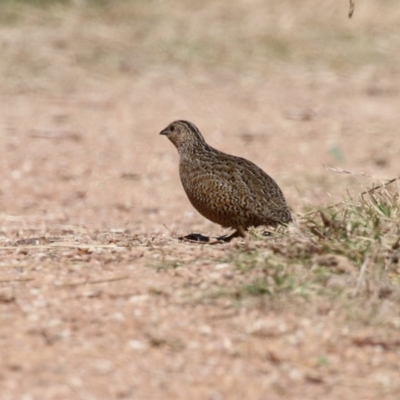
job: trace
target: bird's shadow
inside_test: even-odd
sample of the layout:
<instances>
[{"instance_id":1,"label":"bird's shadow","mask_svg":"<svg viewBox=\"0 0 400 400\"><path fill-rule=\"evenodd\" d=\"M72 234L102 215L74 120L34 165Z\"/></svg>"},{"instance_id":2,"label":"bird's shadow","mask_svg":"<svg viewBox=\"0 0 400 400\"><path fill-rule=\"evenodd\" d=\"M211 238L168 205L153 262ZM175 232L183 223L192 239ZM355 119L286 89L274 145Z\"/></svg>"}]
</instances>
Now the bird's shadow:
<instances>
[{"instance_id":1,"label":"bird's shadow","mask_svg":"<svg viewBox=\"0 0 400 400\"><path fill-rule=\"evenodd\" d=\"M215 237L211 237L203 235L199 233L192 233L187 235L178 237L179 240L181 241L200 244L209 244L228 243L236 236L230 235L221 236ZM265 236L272 236L272 232L268 231L264 231L262 235Z\"/></svg>"},{"instance_id":2,"label":"bird's shadow","mask_svg":"<svg viewBox=\"0 0 400 400\"><path fill-rule=\"evenodd\" d=\"M211 239L209 236L207 236L197 233L192 233L184 236L180 236L178 239L182 241L184 241L202 244L203 243L209 243Z\"/></svg>"}]
</instances>

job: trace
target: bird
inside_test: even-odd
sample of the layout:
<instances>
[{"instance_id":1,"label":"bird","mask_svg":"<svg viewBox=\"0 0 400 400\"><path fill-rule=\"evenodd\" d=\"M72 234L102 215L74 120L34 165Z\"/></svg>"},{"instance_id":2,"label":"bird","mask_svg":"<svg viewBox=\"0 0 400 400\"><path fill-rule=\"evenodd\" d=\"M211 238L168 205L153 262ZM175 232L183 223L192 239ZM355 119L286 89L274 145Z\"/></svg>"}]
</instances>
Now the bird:
<instances>
[{"instance_id":1,"label":"bird","mask_svg":"<svg viewBox=\"0 0 400 400\"><path fill-rule=\"evenodd\" d=\"M293 220L285 198L278 184L266 173L251 161L237 156L227 154L212 147L206 142L199 129L191 122L183 120L178 120L171 123L159 133L165 135L175 146L179 155L179 171L181 182L188 198L195 209L203 216L213 222L225 228L230 228L234 230L232 234L218 237L217 239L228 243L235 237L245 237L245 233L250 227L287 225ZM180 238L198 241L209 241L208 237L201 235L191 234Z\"/></svg>"}]
</instances>

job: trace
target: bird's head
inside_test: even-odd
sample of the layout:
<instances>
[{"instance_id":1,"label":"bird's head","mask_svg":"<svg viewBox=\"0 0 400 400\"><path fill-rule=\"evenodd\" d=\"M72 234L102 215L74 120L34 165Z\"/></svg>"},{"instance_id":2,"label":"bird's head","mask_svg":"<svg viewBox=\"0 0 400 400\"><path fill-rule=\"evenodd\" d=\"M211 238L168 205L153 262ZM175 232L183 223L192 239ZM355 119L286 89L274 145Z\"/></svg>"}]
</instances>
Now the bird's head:
<instances>
[{"instance_id":1,"label":"bird's head","mask_svg":"<svg viewBox=\"0 0 400 400\"><path fill-rule=\"evenodd\" d=\"M194 149L198 146L207 146L202 135L196 126L190 122L182 120L178 120L171 123L163 130L159 134L167 136L170 141L175 145L179 153L181 154L185 151L189 151L190 149Z\"/></svg>"}]
</instances>

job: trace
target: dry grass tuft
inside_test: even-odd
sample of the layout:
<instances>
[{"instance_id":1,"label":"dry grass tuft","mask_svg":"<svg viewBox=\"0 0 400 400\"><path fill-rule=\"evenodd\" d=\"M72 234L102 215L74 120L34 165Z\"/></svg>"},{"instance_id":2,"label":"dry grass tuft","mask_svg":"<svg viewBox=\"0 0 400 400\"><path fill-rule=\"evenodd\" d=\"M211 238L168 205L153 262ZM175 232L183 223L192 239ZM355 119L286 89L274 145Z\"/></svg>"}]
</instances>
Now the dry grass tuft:
<instances>
[{"instance_id":1,"label":"dry grass tuft","mask_svg":"<svg viewBox=\"0 0 400 400\"><path fill-rule=\"evenodd\" d=\"M290 227L287 232L280 230L273 237L266 239L254 234L253 241L230 251L222 261L233 265L243 278L238 284L227 287L220 287L211 293L212 297L227 296L241 300L249 296L274 296L280 295L301 296L310 299L323 296L353 299L357 296L360 300L359 307L363 307L365 299L392 299L399 302L400 267L399 263L400 251L400 202L398 190L390 190L386 187L375 188L362 192L358 197L346 199L340 204L326 210L300 216L297 223Z\"/></svg>"}]
</instances>

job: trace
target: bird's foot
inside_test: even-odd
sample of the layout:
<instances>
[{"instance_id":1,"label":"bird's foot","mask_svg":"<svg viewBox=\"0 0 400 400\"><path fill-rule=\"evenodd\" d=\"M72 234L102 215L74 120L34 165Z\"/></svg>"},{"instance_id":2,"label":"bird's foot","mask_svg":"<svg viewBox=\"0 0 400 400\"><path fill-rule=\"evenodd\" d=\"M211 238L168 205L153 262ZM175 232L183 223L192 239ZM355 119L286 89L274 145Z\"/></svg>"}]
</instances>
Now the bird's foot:
<instances>
[{"instance_id":1,"label":"bird's foot","mask_svg":"<svg viewBox=\"0 0 400 400\"><path fill-rule=\"evenodd\" d=\"M225 235L217 237L217 240L220 241L229 243L233 238L239 237L243 237L243 233L238 230L237 230L230 235Z\"/></svg>"},{"instance_id":2,"label":"bird's foot","mask_svg":"<svg viewBox=\"0 0 400 400\"><path fill-rule=\"evenodd\" d=\"M231 235L222 235L224 236L220 236L216 237L216 240L220 242L222 242L229 243L232 239Z\"/></svg>"}]
</instances>

